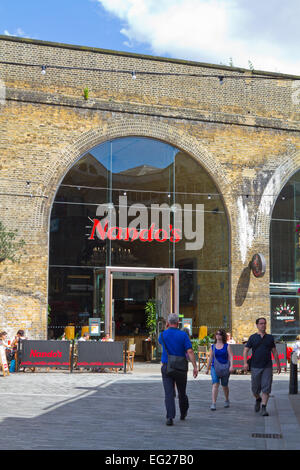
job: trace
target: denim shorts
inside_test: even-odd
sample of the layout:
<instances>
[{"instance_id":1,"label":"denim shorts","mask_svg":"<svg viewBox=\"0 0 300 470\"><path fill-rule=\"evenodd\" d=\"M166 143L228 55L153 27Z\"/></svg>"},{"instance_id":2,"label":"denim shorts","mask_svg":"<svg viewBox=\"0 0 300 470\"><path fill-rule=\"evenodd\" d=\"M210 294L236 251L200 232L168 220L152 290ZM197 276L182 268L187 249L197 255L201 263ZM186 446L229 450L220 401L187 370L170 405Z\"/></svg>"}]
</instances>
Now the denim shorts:
<instances>
[{"instance_id":1,"label":"denim shorts","mask_svg":"<svg viewBox=\"0 0 300 470\"><path fill-rule=\"evenodd\" d=\"M226 386L228 386L229 377L229 373L227 376L222 377L218 377L215 370L214 366L211 366L211 371L212 383L214 384L218 383L219 384L221 380L221 385L225 387Z\"/></svg>"}]
</instances>

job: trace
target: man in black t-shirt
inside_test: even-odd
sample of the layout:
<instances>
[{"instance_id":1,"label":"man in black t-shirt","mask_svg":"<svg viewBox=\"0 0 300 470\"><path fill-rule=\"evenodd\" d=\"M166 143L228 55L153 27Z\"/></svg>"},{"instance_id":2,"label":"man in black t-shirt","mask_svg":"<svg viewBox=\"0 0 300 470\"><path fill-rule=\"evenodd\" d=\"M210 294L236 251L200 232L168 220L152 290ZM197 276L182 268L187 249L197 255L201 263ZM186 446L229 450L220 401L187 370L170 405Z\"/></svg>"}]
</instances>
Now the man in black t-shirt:
<instances>
[{"instance_id":1,"label":"man in black t-shirt","mask_svg":"<svg viewBox=\"0 0 300 470\"><path fill-rule=\"evenodd\" d=\"M269 334L266 334L266 318L258 318L256 321L258 332L250 336L244 348L244 370L247 371L248 369L247 357L249 349L252 349L251 366L251 385L253 394L256 399L255 408L256 413L260 410L260 404L262 408L261 412L262 416L269 416L266 408L272 385L273 369L271 352L273 354L277 364L277 370L279 374L281 371L280 363L273 336ZM259 395L262 391L262 396Z\"/></svg>"}]
</instances>

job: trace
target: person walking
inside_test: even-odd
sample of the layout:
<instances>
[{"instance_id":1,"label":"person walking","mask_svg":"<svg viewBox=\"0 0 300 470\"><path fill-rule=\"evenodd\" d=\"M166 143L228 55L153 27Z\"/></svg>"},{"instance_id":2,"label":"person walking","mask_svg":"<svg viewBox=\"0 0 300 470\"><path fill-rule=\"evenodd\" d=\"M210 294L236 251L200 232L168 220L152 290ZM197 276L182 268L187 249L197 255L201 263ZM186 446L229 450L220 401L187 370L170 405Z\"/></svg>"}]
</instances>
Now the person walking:
<instances>
[{"instance_id":1,"label":"person walking","mask_svg":"<svg viewBox=\"0 0 300 470\"><path fill-rule=\"evenodd\" d=\"M298 360L300 357L300 336L299 334L296 338L296 342L293 346L293 352L296 352Z\"/></svg>"},{"instance_id":2,"label":"person walking","mask_svg":"<svg viewBox=\"0 0 300 470\"><path fill-rule=\"evenodd\" d=\"M277 350L275 344L274 337L270 334L266 334L266 328L267 322L265 318L261 317L256 320L257 333L250 336L244 348L244 370L246 371L250 369L247 361L247 356L250 349L252 349L251 364L251 384L252 392L256 400L255 403L255 412L259 412L261 407L261 416L270 416L266 408L271 390L273 377L272 352L276 362L278 374L281 372L281 368Z\"/></svg>"},{"instance_id":3,"label":"person walking","mask_svg":"<svg viewBox=\"0 0 300 470\"><path fill-rule=\"evenodd\" d=\"M159 343L163 346L162 359L162 368L161 366L162 380L165 394L166 420L166 425L174 425L173 421L176 413L174 391L175 383L178 392L180 415L180 419L185 420L189 406L188 397L186 394L187 376L187 371L182 373L180 377L173 378L167 374L168 355L183 357L188 353L190 361L192 362L193 368L193 375L195 379L198 374L196 361L191 342L187 334L178 328L179 324L179 315L172 313L168 315L168 320L166 325L167 329L162 332L159 337Z\"/></svg>"},{"instance_id":4,"label":"person walking","mask_svg":"<svg viewBox=\"0 0 300 470\"><path fill-rule=\"evenodd\" d=\"M210 408L212 411L216 411L216 404L220 382L223 388L224 395L225 399L224 407L227 408L230 406L229 395L229 387L228 385L230 373L234 371L233 366L233 355L230 346L227 342L227 335L225 330L221 329L215 333L215 341L211 348L211 352L207 369L206 374L208 374L211 369L212 385L212 403ZM219 363L224 370L222 374L218 372L216 363Z\"/></svg>"}]
</instances>

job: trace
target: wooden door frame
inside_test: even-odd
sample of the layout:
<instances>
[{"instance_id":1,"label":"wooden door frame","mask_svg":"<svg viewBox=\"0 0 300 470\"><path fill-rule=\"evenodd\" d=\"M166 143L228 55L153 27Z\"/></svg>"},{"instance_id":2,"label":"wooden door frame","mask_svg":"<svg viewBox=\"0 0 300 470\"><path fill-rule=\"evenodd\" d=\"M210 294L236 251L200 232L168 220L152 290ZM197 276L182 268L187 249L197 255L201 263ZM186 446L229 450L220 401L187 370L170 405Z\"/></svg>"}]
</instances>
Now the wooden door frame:
<instances>
[{"instance_id":1,"label":"wooden door frame","mask_svg":"<svg viewBox=\"0 0 300 470\"><path fill-rule=\"evenodd\" d=\"M179 314L179 269L175 268L150 268L132 267L106 266L105 269L105 334L109 333L110 337L112 334L112 303L113 281L113 273L116 272L140 273L163 274L168 274L172 275L173 310L172 314L173 313Z\"/></svg>"}]
</instances>

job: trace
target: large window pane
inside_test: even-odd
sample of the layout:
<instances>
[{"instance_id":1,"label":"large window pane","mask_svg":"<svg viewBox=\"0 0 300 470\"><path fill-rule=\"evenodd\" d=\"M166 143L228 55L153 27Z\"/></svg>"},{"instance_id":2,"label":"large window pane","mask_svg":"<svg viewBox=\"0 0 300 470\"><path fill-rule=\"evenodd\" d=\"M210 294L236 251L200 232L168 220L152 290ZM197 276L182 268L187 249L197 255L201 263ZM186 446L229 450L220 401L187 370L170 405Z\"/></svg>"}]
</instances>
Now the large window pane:
<instances>
[{"instance_id":1,"label":"large window pane","mask_svg":"<svg viewBox=\"0 0 300 470\"><path fill-rule=\"evenodd\" d=\"M280 337L290 340L294 339L299 332L299 301L300 275L300 172L298 171L283 188L278 197L273 210L270 231L270 282L271 304L271 324L272 332L276 337Z\"/></svg>"},{"instance_id":2,"label":"large window pane","mask_svg":"<svg viewBox=\"0 0 300 470\"><path fill-rule=\"evenodd\" d=\"M222 199L212 179L194 158L165 143L147 138L128 137L107 142L90 150L70 169L58 190L51 214L50 243L50 285L59 269L100 268L108 265L115 266L180 268L180 308L185 316L193 317L195 329L204 324L213 327L223 325L229 328L228 269L229 243L227 219ZM98 295L96 291L91 298L95 304ZM120 292L125 288L120 280ZM93 305L94 314L98 309Z\"/></svg>"}]
</instances>

